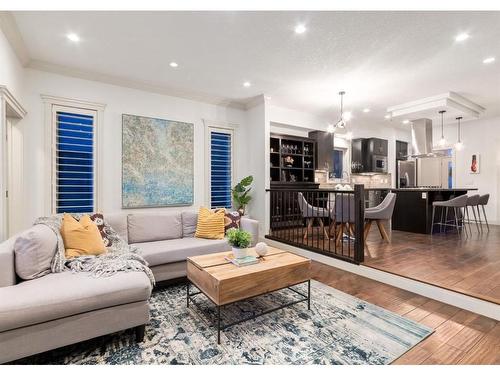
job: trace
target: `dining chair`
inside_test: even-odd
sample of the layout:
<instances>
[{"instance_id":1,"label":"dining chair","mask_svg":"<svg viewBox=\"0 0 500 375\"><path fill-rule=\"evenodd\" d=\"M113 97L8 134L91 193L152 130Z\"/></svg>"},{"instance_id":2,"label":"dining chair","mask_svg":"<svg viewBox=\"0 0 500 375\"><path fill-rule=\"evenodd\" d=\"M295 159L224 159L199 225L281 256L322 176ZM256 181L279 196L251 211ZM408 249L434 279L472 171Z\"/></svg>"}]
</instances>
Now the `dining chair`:
<instances>
[{"instance_id":1,"label":"dining chair","mask_svg":"<svg viewBox=\"0 0 500 375\"><path fill-rule=\"evenodd\" d=\"M396 194L391 192L386 195L386 196L382 202L378 205L374 207L365 209L365 222L364 235L365 243L367 237L373 221L375 221L379 230L381 236L386 242L390 243L390 239L383 225L382 221L390 220L392 217L395 205L396 199Z\"/></svg>"},{"instance_id":2,"label":"dining chair","mask_svg":"<svg viewBox=\"0 0 500 375\"><path fill-rule=\"evenodd\" d=\"M331 212L326 208L314 206L307 202L303 194L300 191L298 194L298 205L302 216L306 221L306 227L305 232L303 236L304 240L308 238L308 233L311 229L313 225L315 219L317 219L320 225L321 230L324 234L326 239L329 239L329 236L324 224L324 218L331 218Z\"/></svg>"}]
</instances>

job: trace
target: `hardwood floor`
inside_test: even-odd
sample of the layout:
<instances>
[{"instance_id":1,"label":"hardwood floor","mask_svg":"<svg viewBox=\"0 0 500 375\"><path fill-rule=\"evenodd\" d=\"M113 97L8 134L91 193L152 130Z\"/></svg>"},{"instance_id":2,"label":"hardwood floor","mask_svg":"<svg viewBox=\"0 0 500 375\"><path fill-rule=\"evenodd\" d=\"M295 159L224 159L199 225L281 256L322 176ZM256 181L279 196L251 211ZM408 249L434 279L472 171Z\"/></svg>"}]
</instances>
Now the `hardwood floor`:
<instances>
[{"instance_id":1,"label":"hardwood floor","mask_svg":"<svg viewBox=\"0 0 500 375\"><path fill-rule=\"evenodd\" d=\"M437 234L433 236L396 231L392 231L392 242L388 244L381 240L379 235L375 230L371 231L366 243L364 265L432 284L489 301L500 304L500 226L490 226L489 234L484 226L483 234L478 234L476 228L473 228L472 236L460 238L457 234Z\"/></svg>"},{"instance_id":2,"label":"hardwood floor","mask_svg":"<svg viewBox=\"0 0 500 375\"><path fill-rule=\"evenodd\" d=\"M495 320L400 289L317 262L313 262L312 269L314 279L374 304L419 322L435 329L433 334L396 360L393 364L500 364L500 322Z\"/></svg>"},{"instance_id":3,"label":"hardwood floor","mask_svg":"<svg viewBox=\"0 0 500 375\"><path fill-rule=\"evenodd\" d=\"M491 225L489 233L483 225L483 232L478 234L476 227L472 227L472 235L459 237L456 233L428 235L396 231L392 231L392 243L387 243L383 241L376 226L372 226L366 242L364 265L445 288L492 302L500 304L500 226ZM319 227L313 227L307 239L303 240L303 228L295 228L291 230L283 230L282 234L291 241L320 249L326 252L335 252L335 242L332 236L328 239L323 235ZM343 241L339 253L353 255L353 242Z\"/></svg>"}]
</instances>

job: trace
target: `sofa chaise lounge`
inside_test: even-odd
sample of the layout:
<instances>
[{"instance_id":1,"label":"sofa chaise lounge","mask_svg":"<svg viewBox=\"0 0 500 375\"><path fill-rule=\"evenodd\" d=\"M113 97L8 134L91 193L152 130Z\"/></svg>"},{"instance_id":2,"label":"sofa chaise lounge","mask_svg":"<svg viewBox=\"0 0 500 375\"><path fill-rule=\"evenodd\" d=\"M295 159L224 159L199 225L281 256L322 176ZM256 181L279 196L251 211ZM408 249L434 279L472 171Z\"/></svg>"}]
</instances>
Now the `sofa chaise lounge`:
<instances>
[{"instance_id":1,"label":"sofa chaise lounge","mask_svg":"<svg viewBox=\"0 0 500 375\"><path fill-rule=\"evenodd\" d=\"M0 364L45 351L130 328L135 328L136 339L142 342L145 326L149 321L149 299L152 289L148 278L144 272L121 272L109 277L94 278L85 273L62 272L49 274L32 280L22 281L16 274L14 245L17 235L0 244ZM115 231L131 245L138 247L140 253L148 262L157 282L186 276L186 257L229 250L226 240L213 240L194 237L198 213L190 211L178 212L167 211L151 213L121 213L105 215L105 219ZM242 217L240 227L251 232L254 244L258 237L258 222Z\"/></svg>"}]
</instances>

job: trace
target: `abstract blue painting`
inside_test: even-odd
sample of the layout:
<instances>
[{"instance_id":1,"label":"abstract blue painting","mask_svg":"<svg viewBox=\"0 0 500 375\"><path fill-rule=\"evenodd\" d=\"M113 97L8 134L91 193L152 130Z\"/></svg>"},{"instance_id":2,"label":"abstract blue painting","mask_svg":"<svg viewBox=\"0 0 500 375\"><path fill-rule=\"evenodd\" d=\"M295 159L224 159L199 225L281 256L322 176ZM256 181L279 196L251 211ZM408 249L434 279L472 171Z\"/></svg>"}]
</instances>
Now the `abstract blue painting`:
<instances>
[{"instance_id":1,"label":"abstract blue painting","mask_svg":"<svg viewBox=\"0 0 500 375\"><path fill-rule=\"evenodd\" d=\"M193 124L134 115L122 114L122 208L129 208L175 206L193 205L193 185L194 173L193 169L194 135Z\"/></svg>"}]
</instances>

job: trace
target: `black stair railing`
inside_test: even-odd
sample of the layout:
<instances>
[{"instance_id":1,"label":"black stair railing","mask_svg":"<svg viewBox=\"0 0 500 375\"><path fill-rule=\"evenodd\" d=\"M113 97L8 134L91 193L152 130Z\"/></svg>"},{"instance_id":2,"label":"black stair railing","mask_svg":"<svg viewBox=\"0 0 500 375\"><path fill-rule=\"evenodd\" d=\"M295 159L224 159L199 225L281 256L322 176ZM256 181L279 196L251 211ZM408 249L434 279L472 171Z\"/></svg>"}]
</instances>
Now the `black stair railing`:
<instances>
[{"instance_id":1,"label":"black stair railing","mask_svg":"<svg viewBox=\"0 0 500 375\"><path fill-rule=\"evenodd\" d=\"M267 238L336 258L358 264L364 261L364 185L355 185L354 190L299 189L287 188L271 188L266 191L270 196L269 202L270 228Z\"/></svg>"}]
</instances>

